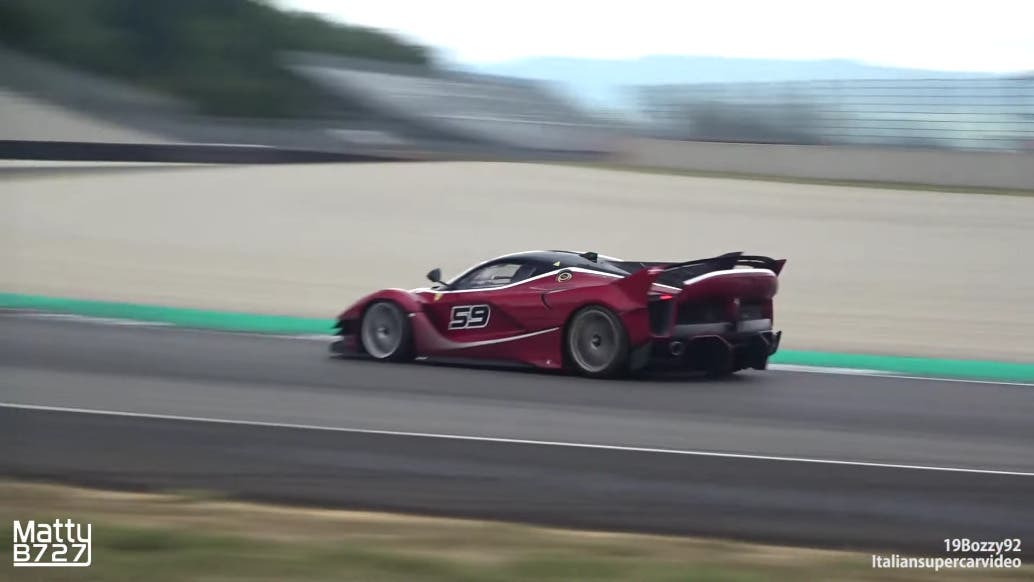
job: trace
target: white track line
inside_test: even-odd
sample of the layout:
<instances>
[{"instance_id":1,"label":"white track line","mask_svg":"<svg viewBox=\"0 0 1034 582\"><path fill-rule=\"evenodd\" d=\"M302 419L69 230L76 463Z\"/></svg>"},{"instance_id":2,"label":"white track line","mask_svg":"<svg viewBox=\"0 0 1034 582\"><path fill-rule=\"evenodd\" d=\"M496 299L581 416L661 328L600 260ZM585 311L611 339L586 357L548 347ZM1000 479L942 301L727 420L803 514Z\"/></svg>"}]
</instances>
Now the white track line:
<instances>
[{"instance_id":1,"label":"white track line","mask_svg":"<svg viewBox=\"0 0 1034 582\"><path fill-rule=\"evenodd\" d=\"M1034 383L1006 381L1002 380L985 380L961 378L942 377L916 376L886 371L861 369L783 364L769 364L768 370L784 372L844 375L859 375L882 378L944 382L1013 386L1034 387Z\"/></svg>"},{"instance_id":2,"label":"white track line","mask_svg":"<svg viewBox=\"0 0 1034 582\"><path fill-rule=\"evenodd\" d=\"M127 319L121 318L114 318L94 316L86 316L73 314L42 312L26 312L18 315L26 318L78 322L100 325L123 326L158 327L169 327L174 325L169 323Z\"/></svg>"},{"instance_id":3,"label":"white track line","mask_svg":"<svg viewBox=\"0 0 1034 582\"><path fill-rule=\"evenodd\" d=\"M894 379L930 381L938 382L961 383L1026 387L1034 387L1034 383L970 379L962 378L940 377L914 376L910 375L876 371L871 377ZM836 374L835 371L830 373Z\"/></svg>"},{"instance_id":4,"label":"white track line","mask_svg":"<svg viewBox=\"0 0 1034 582\"><path fill-rule=\"evenodd\" d=\"M359 434L482 442L574 448L721 458L834 465L979 474L1034 477L1034 472L1028 472L982 469L837 460L708 451L701 451L599 444L463 435L352 428L261 421L224 419L214 418L65 407L0 402L0 407L40 411L88 414L163 420L292 429Z\"/></svg>"},{"instance_id":5,"label":"white track line","mask_svg":"<svg viewBox=\"0 0 1034 582\"><path fill-rule=\"evenodd\" d=\"M886 373L881 371L872 369L864 369L837 367L832 366L828 367L807 365L791 364L782 364L772 363L767 366L767 369L771 370L793 372L816 373L830 373L842 375L876 375Z\"/></svg>"}]
</instances>

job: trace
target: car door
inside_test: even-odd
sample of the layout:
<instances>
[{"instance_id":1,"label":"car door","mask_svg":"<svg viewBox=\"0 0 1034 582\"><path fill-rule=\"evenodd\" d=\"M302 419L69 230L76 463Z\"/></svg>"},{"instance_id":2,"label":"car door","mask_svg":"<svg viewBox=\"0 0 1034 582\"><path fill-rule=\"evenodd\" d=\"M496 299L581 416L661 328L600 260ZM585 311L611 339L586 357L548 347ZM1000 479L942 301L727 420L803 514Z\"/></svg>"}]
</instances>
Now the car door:
<instances>
[{"instance_id":1,"label":"car door","mask_svg":"<svg viewBox=\"0 0 1034 582\"><path fill-rule=\"evenodd\" d=\"M511 260L488 263L466 274L447 289L435 291L431 300L425 309L437 330L450 341L461 343L470 343L509 338L528 332L536 323L545 307L541 300L541 290L534 287L535 277L543 268L532 263Z\"/></svg>"}]
</instances>

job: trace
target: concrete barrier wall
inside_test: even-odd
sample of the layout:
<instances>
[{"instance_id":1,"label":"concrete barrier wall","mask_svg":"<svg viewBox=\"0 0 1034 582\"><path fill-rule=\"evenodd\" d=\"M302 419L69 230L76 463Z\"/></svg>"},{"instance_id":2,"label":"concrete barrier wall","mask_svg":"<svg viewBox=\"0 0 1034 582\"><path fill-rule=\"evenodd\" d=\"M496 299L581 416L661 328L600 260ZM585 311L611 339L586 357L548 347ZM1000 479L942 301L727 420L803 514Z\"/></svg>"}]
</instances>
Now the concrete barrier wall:
<instances>
[{"instance_id":1,"label":"concrete barrier wall","mask_svg":"<svg viewBox=\"0 0 1034 582\"><path fill-rule=\"evenodd\" d=\"M416 160L418 158L393 155L381 155L373 152L347 153L241 145L108 143L18 140L0 140L0 159L13 160L96 162L134 162L232 164L310 163L325 162L379 162Z\"/></svg>"},{"instance_id":2,"label":"concrete barrier wall","mask_svg":"<svg viewBox=\"0 0 1034 582\"><path fill-rule=\"evenodd\" d=\"M984 152L856 147L689 142L645 139L627 141L619 155L622 163L678 170L721 172L812 179L907 183L946 186L1034 190L1034 153L1008 152Z\"/></svg>"}]
</instances>

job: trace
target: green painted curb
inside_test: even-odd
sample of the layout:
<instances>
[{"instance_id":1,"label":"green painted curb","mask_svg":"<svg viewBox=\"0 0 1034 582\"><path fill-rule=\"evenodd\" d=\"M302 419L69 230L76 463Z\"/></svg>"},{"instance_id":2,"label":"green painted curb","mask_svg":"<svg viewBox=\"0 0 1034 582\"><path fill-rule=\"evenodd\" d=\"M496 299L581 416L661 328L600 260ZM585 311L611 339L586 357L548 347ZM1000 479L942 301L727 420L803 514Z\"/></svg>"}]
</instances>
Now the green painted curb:
<instances>
[{"instance_id":1,"label":"green painted curb","mask_svg":"<svg viewBox=\"0 0 1034 582\"><path fill-rule=\"evenodd\" d=\"M975 360L964 360L840 353L794 350L781 350L769 360L776 364L785 364L872 370L903 375L1024 382L1034 381L1034 364Z\"/></svg>"},{"instance_id":2,"label":"green painted curb","mask_svg":"<svg viewBox=\"0 0 1034 582\"><path fill-rule=\"evenodd\" d=\"M334 320L277 315L267 315L147 305L102 301L58 298L42 296L6 293L0 293L0 308L33 310L73 314L85 316L124 319L169 324L185 327L231 331L277 334L333 334Z\"/></svg>"},{"instance_id":3,"label":"green painted curb","mask_svg":"<svg viewBox=\"0 0 1034 582\"><path fill-rule=\"evenodd\" d=\"M59 298L24 294L0 293L0 308L21 309L169 324L183 327L230 331L276 334L332 334L334 320L277 315L267 315L89 300ZM781 350L771 359L772 363L808 366L861 369L906 375L1025 382L1034 381L1034 364L970 360L960 360L792 350Z\"/></svg>"}]
</instances>

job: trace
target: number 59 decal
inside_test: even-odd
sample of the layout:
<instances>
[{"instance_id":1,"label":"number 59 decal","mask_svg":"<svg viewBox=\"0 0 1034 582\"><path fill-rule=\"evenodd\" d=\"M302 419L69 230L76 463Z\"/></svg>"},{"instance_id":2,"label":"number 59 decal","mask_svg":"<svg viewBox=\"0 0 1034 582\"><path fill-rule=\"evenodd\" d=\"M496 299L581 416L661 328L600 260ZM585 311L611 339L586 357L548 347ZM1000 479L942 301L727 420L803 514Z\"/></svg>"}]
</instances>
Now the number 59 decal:
<instances>
[{"instance_id":1,"label":"number 59 decal","mask_svg":"<svg viewBox=\"0 0 1034 582\"><path fill-rule=\"evenodd\" d=\"M449 330L461 329L482 328L488 325L490 314L490 306L483 304L475 305L453 306L451 310L451 317L449 325Z\"/></svg>"}]
</instances>

